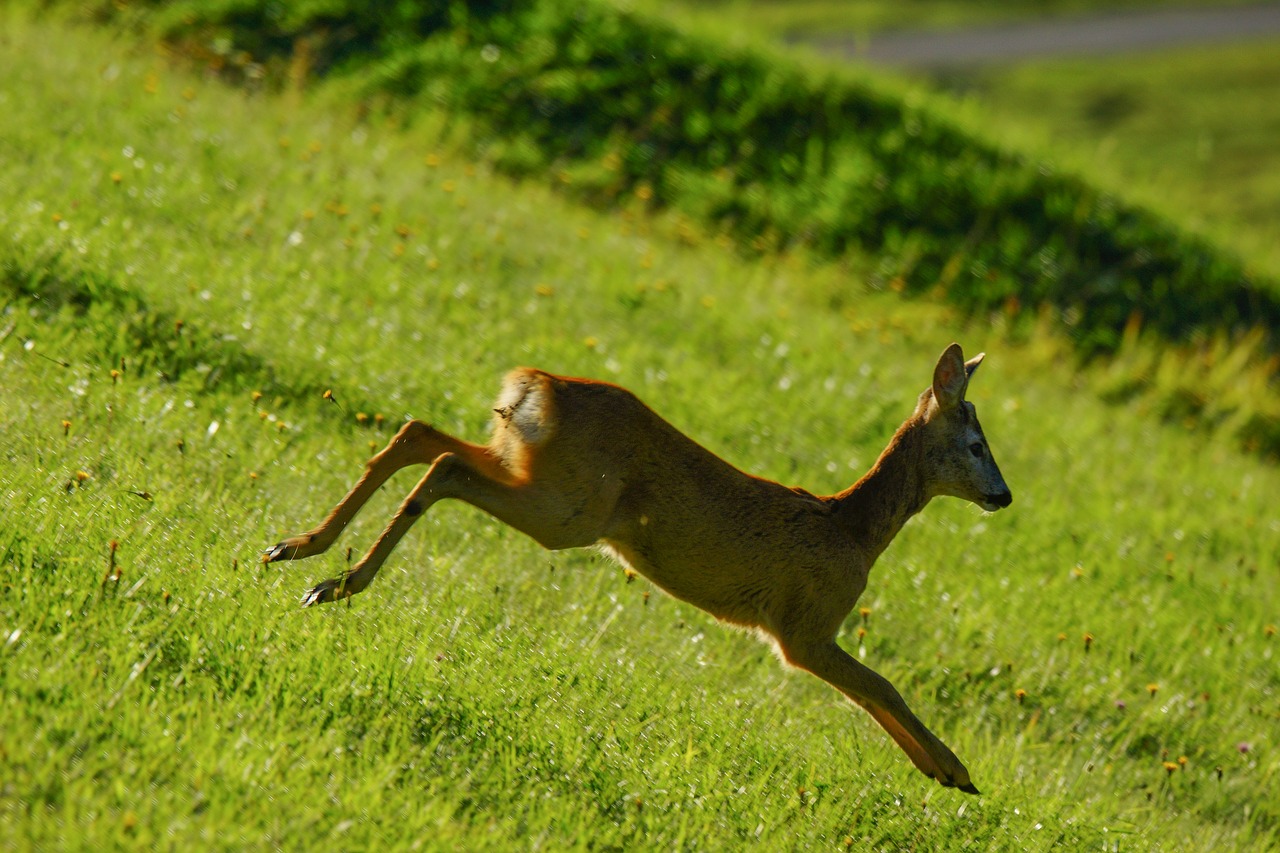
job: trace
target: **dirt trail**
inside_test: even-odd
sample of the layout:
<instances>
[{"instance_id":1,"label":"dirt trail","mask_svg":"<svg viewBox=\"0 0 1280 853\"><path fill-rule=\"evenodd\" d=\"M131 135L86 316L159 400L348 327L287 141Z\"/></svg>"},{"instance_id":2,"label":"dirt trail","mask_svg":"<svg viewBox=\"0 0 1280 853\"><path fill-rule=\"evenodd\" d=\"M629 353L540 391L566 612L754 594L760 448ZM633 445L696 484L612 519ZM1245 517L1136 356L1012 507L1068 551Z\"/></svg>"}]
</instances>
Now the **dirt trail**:
<instances>
[{"instance_id":1,"label":"dirt trail","mask_svg":"<svg viewBox=\"0 0 1280 853\"><path fill-rule=\"evenodd\" d=\"M878 34L865 38L842 36L810 40L811 45L821 51L836 53L874 64L921 68L935 68L1017 61L1060 56L1114 54L1177 46L1246 40L1280 35L1280 2L1264 5L1234 8L1184 9L1109 14L1082 18L1055 19L949 31L902 31Z\"/></svg>"}]
</instances>

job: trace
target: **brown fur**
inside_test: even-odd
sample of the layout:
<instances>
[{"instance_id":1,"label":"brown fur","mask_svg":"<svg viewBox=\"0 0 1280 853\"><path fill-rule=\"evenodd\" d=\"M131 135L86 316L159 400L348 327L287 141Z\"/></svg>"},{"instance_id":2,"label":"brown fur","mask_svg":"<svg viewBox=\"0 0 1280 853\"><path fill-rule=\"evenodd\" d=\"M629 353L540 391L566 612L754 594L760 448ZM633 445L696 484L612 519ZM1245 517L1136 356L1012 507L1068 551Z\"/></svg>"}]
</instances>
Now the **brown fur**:
<instances>
[{"instance_id":1,"label":"brown fur","mask_svg":"<svg viewBox=\"0 0 1280 853\"><path fill-rule=\"evenodd\" d=\"M924 773L949 786L976 793L966 768L910 711L892 685L843 651L834 638L864 589L871 566L908 519L936 495L955 495L994 509L1012 500L963 392L982 355L967 363L954 343L940 357L932 384L869 472L847 490L824 498L744 473L685 436L624 388L603 382L562 377L523 367L508 374L495 407L492 437L486 446L461 441L416 420L405 425L323 523L307 534L287 539L266 552L264 561L296 559L324 552L365 502L393 473L411 464L431 465L367 555L345 576L318 584L303 599L307 606L362 592L412 523L438 500L456 497L474 505L553 550L599 544L668 593L733 624L753 628L772 639L784 661L823 678L868 711Z\"/></svg>"}]
</instances>

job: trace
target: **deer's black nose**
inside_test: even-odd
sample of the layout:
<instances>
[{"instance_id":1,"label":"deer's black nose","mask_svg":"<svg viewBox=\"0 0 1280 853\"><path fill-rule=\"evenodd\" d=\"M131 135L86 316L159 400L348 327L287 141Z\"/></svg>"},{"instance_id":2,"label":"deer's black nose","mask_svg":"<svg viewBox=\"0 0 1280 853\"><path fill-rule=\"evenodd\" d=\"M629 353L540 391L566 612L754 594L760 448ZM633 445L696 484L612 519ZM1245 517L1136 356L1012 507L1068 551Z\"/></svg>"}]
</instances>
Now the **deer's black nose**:
<instances>
[{"instance_id":1,"label":"deer's black nose","mask_svg":"<svg viewBox=\"0 0 1280 853\"><path fill-rule=\"evenodd\" d=\"M985 496L986 501L1001 508L1005 508L1011 505L1013 499L1010 491L1006 490L1005 492Z\"/></svg>"}]
</instances>

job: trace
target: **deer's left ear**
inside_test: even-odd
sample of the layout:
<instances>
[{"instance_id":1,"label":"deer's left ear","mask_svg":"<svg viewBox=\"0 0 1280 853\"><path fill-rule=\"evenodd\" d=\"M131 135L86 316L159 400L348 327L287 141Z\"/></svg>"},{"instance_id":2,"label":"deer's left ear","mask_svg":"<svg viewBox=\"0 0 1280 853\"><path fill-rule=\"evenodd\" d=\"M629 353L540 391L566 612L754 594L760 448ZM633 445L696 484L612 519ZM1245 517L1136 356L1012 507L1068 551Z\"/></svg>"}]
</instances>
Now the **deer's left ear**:
<instances>
[{"instance_id":1,"label":"deer's left ear","mask_svg":"<svg viewBox=\"0 0 1280 853\"><path fill-rule=\"evenodd\" d=\"M967 377L971 377L983 360L985 356L985 353L980 353L964 363L964 366Z\"/></svg>"},{"instance_id":2,"label":"deer's left ear","mask_svg":"<svg viewBox=\"0 0 1280 853\"><path fill-rule=\"evenodd\" d=\"M971 368L964 362L962 350L958 343L952 343L942 354L935 368L932 386L934 398L940 408L944 410L954 408L963 400ZM981 355L975 361L981 360Z\"/></svg>"}]
</instances>

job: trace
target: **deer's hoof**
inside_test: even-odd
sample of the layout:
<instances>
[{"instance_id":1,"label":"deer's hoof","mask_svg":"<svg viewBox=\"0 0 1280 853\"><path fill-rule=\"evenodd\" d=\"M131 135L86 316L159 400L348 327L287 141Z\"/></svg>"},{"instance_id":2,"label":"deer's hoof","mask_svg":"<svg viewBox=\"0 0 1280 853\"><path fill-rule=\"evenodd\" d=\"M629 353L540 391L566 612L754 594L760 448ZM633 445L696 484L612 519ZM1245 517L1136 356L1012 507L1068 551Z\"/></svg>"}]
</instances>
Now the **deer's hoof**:
<instances>
[{"instance_id":1,"label":"deer's hoof","mask_svg":"<svg viewBox=\"0 0 1280 853\"><path fill-rule=\"evenodd\" d=\"M306 607L332 602L344 598L349 598L353 593L346 585L346 578L336 578L326 580L318 584L308 591L300 600L301 606Z\"/></svg>"},{"instance_id":2,"label":"deer's hoof","mask_svg":"<svg viewBox=\"0 0 1280 853\"><path fill-rule=\"evenodd\" d=\"M291 555L289 551L291 547L287 542L281 542L265 550L262 554L261 559L263 563L269 563L291 559ZM295 552L297 547L294 547Z\"/></svg>"},{"instance_id":3,"label":"deer's hoof","mask_svg":"<svg viewBox=\"0 0 1280 853\"><path fill-rule=\"evenodd\" d=\"M962 772L961 778L965 780L963 783L959 782L956 775L949 774L943 775L939 775L927 774L944 787L951 788L955 788L960 791L968 794L977 795L981 793L969 779L967 772Z\"/></svg>"},{"instance_id":4,"label":"deer's hoof","mask_svg":"<svg viewBox=\"0 0 1280 853\"><path fill-rule=\"evenodd\" d=\"M306 558L322 552L326 549L317 545L315 534L309 533L287 538L263 552L262 561L265 563Z\"/></svg>"}]
</instances>

